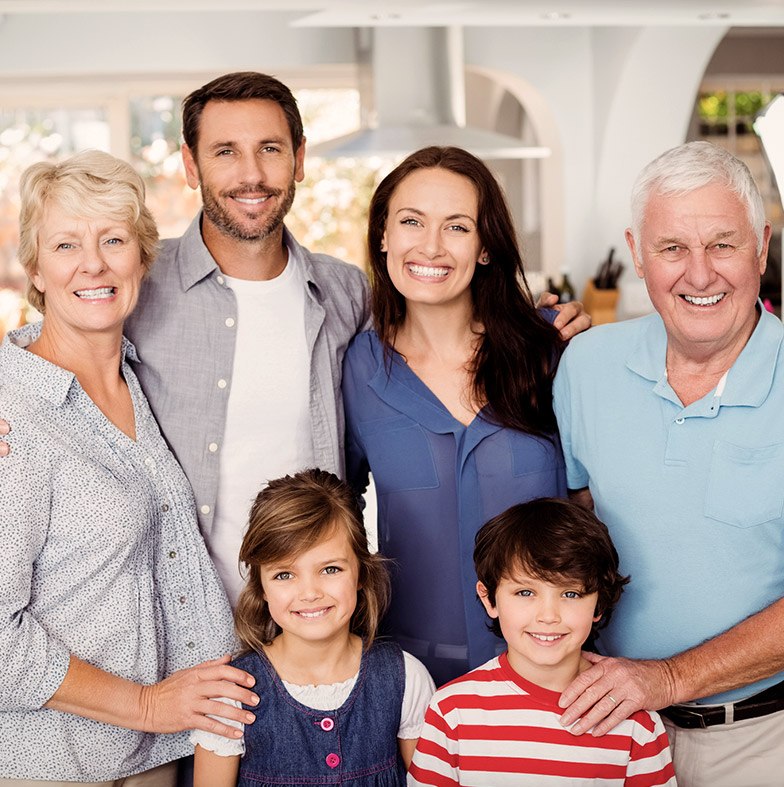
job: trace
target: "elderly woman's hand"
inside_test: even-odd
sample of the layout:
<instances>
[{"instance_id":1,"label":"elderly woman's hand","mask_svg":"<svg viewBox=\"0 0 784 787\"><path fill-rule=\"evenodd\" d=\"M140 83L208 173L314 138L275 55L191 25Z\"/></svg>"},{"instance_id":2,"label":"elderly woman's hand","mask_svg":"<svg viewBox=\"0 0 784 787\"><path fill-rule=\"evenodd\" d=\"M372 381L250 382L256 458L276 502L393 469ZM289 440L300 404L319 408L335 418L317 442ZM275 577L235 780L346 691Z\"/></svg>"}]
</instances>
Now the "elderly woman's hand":
<instances>
[{"instance_id":1,"label":"elderly woman's hand","mask_svg":"<svg viewBox=\"0 0 784 787\"><path fill-rule=\"evenodd\" d=\"M10 425L4 420L0 418L0 457L4 457L8 455L10 451L10 446L1 438L7 435L10 431Z\"/></svg>"},{"instance_id":2,"label":"elderly woman's hand","mask_svg":"<svg viewBox=\"0 0 784 787\"><path fill-rule=\"evenodd\" d=\"M151 732L168 733L191 729L199 729L227 737L238 738L243 734L241 730L222 723L211 716L219 716L246 724L254 723L254 714L222 702L215 698L223 697L254 706L259 702L258 696L248 689L256 682L248 673L228 665L229 655L176 672L156 685L142 687L141 697L142 715L140 729Z\"/></svg>"},{"instance_id":3,"label":"elderly woman's hand","mask_svg":"<svg viewBox=\"0 0 784 787\"><path fill-rule=\"evenodd\" d=\"M224 697L254 706L259 702L259 697L247 688L254 685L255 679L246 672L230 666L228 655L177 672L157 684L140 685L99 669L71 654L67 673L59 688L45 706L51 709L71 713L121 727L153 733L171 733L194 729L201 729L231 738L239 738L242 731L207 716L211 714L248 724L254 721L254 714L212 698Z\"/></svg>"}]
</instances>

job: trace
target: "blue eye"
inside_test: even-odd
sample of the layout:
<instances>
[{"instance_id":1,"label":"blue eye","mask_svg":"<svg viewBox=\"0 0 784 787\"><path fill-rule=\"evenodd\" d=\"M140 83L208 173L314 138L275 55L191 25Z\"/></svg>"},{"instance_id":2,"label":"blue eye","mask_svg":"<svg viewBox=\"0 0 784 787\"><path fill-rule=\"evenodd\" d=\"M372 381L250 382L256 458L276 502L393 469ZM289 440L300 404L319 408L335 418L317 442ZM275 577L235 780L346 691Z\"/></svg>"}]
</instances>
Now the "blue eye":
<instances>
[{"instance_id":1,"label":"blue eye","mask_svg":"<svg viewBox=\"0 0 784 787\"><path fill-rule=\"evenodd\" d=\"M523 597L530 597L533 595L533 591L532 591L528 589L523 589L518 591L517 591L516 595Z\"/></svg>"},{"instance_id":2,"label":"blue eye","mask_svg":"<svg viewBox=\"0 0 784 787\"><path fill-rule=\"evenodd\" d=\"M274 575L273 580L279 580L284 581L289 579L293 576L291 572L283 571L285 572L280 572Z\"/></svg>"},{"instance_id":3,"label":"blue eye","mask_svg":"<svg viewBox=\"0 0 784 787\"><path fill-rule=\"evenodd\" d=\"M578 591L565 591L563 595L567 598L572 599L578 599L582 597L582 593Z\"/></svg>"}]
</instances>

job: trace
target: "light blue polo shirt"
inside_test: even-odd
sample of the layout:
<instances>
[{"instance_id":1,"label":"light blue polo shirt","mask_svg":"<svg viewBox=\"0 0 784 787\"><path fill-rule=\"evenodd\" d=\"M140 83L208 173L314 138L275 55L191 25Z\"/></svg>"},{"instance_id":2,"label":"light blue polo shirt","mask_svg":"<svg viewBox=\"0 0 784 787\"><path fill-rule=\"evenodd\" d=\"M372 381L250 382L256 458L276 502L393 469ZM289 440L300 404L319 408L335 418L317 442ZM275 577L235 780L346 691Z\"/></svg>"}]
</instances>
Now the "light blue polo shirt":
<instances>
[{"instance_id":1,"label":"light blue polo shirt","mask_svg":"<svg viewBox=\"0 0 784 787\"><path fill-rule=\"evenodd\" d=\"M665 377L666 332L658 314L612 325L600 326L574 338L563 356L555 382L554 400L566 462L569 488L590 487L598 516L607 524L621 559L621 571L632 576L608 627L602 631L599 646L603 653L634 658L666 658L720 633L784 596L784 363L780 355L784 329L778 319L764 310L748 343L728 373L722 396L713 391L684 409ZM784 679L784 672L746 687L704 699L708 702L727 702L746 697Z\"/></svg>"}]
</instances>

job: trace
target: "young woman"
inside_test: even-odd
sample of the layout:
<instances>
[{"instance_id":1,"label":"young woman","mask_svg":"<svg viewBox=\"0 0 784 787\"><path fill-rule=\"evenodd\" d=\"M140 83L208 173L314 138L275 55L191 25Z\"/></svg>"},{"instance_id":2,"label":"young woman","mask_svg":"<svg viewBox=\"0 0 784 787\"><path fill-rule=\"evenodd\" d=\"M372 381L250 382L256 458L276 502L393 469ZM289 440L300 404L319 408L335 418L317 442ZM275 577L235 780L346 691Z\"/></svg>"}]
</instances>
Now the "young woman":
<instances>
[{"instance_id":1,"label":"young woman","mask_svg":"<svg viewBox=\"0 0 784 787\"><path fill-rule=\"evenodd\" d=\"M496 654L497 641L487 627L483 609L476 597L472 555L475 534L483 523L511 505L534 498L566 495L564 468L551 403L551 383L563 342L551 322L555 313L537 310L528 289L511 216L499 185L484 163L462 149L431 147L413 153L381 182L371 202L368 237L375 328L356 337L345 358L343 391L347 422L347 474L354 487L364 492L371 471L378 491L379 551L394 560L392 603L384 627L405 649L426 663L438 685L483 663Z\"/></svg>"}]
</instances>

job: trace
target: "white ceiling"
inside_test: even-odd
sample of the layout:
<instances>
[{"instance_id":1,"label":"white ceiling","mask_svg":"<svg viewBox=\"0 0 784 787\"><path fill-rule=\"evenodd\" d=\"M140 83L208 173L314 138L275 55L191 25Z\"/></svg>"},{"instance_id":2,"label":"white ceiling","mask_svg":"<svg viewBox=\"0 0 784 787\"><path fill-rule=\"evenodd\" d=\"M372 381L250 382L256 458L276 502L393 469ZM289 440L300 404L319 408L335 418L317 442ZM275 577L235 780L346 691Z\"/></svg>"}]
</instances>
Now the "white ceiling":
<instances>
[{"instance_id":1,"label":"white ceiling","mask_svg":"<svg viewBox=\"0 0 784 787\"><path fill-rule=\"evenodd\" d=\"M784 26L784 0L655 0L649 3L630 0L458 0L451 2L428 2L424 0L257 0L0 0L0 14L36 13L133 12L177 12L190 13L204 11L279 11L302 15L295 24L314 27L402 25L525 26L560 25L564 26L667 25Z\"/></svg>"}]
</instances>

